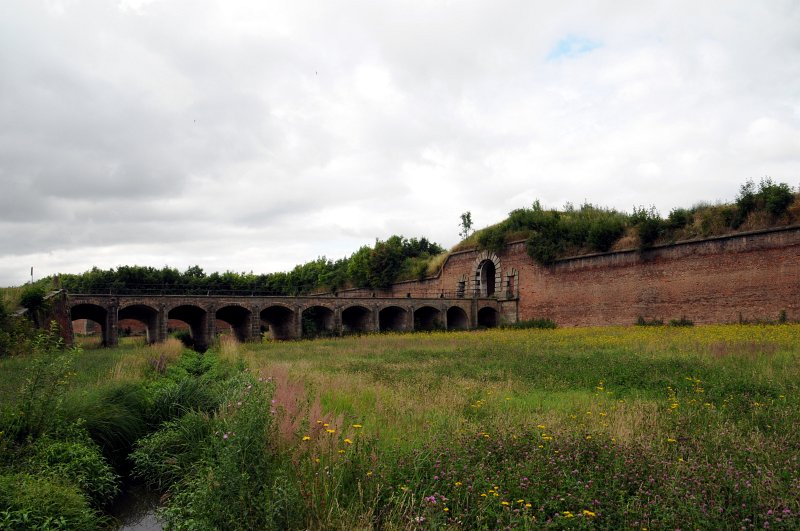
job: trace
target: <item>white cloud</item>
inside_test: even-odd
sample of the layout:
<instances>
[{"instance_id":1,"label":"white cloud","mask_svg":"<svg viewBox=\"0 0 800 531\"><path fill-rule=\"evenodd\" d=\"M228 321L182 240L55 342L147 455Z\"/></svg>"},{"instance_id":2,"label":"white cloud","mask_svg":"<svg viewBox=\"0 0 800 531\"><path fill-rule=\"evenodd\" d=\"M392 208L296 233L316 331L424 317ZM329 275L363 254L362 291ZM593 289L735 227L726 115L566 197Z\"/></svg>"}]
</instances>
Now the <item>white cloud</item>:
<instances>
[{"instance_id":1,"label":"white cloud","mask_svg":"<svg viewBox=\"0 0 800 531\"><path fill-rule=\"evenodd\" d=\"M800 11L795 2L613 2L556 4L523 0L439 2L344 0L324 3L196 0L78 0L44 1L10 0L0 19L0 177L0 285L23 282L31 264L42 274L128 264L264 271L283 270L323 254L336 259L391 233L426 236L447 246L457 240L459 214L470 209L477 226L489 225L537 198L552 206L588 201L621 209L654 204L663 212L702 200L731 200L744 180L766 176L797 185L800 166Z\"/></svg>"}]
</instances>

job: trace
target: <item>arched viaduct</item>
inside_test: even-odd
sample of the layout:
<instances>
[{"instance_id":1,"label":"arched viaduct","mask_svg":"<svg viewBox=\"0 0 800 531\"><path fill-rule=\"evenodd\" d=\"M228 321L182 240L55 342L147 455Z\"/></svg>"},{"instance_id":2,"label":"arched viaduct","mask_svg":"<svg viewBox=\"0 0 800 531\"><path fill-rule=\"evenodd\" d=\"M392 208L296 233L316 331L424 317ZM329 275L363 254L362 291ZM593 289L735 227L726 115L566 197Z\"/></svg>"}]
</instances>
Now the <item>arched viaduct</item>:
<instances>
[{"instance_id":1,"label":"arched viaduct","mask_svg":"<svg viewBox=\"0 0 800 531\"><path fill-rule=\"evenodd\" d=\"M335 335L354 332L401 331L445 329L465 329L496 326L501 320L499 301L491 297L454 298L434 297L347 297L325 296L296 297L199 295L128 295L62 294L59 321L66 325L67 340L71 341L71 321L88 318L101 326L103 345L112 346L118 343L120 321L130 319L141 322L146 327L148 342L161 342L167 337L169 322L175 320L188 324L195 346L206 348L216 335L218 322L226 323L240 341L259 340L264 332L274 339L293 339L318 335Z\"/></svg>"}]
</instances>

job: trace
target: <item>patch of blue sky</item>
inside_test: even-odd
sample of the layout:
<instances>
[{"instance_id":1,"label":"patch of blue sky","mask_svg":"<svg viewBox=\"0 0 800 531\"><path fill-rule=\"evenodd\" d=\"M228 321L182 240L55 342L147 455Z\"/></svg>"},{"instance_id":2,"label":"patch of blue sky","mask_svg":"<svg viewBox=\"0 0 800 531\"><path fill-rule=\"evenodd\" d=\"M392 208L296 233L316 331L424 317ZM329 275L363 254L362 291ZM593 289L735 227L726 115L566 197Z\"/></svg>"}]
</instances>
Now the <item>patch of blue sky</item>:
<instances>
[{"instance_id":1,"label":"patch of blue sky","mask_svg":"<svg viewBox=\"0 0 800 531\"><path fill-rule=\"evenodd\" d=\"M575 35L570 35L560 39L547 55L547 61L554 61L564 59L571 59L585 54L602 46L602 44L586 37Z\"/></svg>"}]
</instances>

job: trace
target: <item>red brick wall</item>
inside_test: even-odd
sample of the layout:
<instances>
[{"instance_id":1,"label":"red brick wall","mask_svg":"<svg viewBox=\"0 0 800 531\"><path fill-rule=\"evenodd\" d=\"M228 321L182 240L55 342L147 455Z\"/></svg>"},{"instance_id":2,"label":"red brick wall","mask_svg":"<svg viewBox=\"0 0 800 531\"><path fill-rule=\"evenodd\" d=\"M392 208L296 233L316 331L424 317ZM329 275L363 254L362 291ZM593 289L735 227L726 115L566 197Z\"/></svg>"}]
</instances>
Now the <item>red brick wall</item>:
<instances>
[{"instance_id":1,"label":"red brick wall","mask_svg":"<svg viewBox=\"0 0 800 531\"><path fill-rule=\"evenodd\" d=\"M790 320L800 320L800 226L657 247L644 252L633 250L561 260L551 267L542 267L527 256L523 242L511 244L498 256L503 282L512 268L519 272L518 318L522 320L547 317L564 326L634 324L638 318L670 320L685 317L697 323L724 323L745 320L777 320L782 310ZM395 285L394 294L431 290L454 290L464 274L471 288L478 251L451 254L439 276L420 283L408 282ZM506 305L503 313L508 314L512 307ZM497 286L498 293L502 295L505 289Z\"/></svg>"}]
</instances>

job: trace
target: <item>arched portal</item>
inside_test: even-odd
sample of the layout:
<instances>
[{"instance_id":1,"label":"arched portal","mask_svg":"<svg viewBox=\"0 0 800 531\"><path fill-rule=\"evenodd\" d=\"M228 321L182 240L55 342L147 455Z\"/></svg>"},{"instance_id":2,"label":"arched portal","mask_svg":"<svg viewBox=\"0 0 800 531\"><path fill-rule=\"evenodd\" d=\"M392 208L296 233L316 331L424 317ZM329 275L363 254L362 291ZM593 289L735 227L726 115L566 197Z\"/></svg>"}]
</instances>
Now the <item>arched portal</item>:
<instances>
[{"instance_id":1,"label":"arched portal","mask_svg":"<svg viewBox=\"0 0 800 531\"><path fill-rule=\"evenodd\" d=\"M414 311L414 330L432 330L442 328L441 317L441 311L431 306L423 306Z\"/></svg>"},{"instance_id":2,"label":"arched portal","mask_svg":"<svg viewBox=\"0 0 800 531\"><path fill-rule=\"evenodd\" d=\"M229 305L219 308L216 312L216 318L230 325L237 340L243 342L250 338L252 327L252 314L250 310L238 305Z\"/></svg>"},{"instance_id":3,"label":"arched portal","mask_svg":"<svg viewBox=\"0 0 800 531\"><path fill-rule=\"evenodd\" d=\"M403 308L396 306L390 306L380 310L379 315L379 327L380 331L402 331L406 330L408 321L408 312Z\"/></svg>"},{"instance_id":4,"label":"arched portal","mask_svg":"<svg viewBox=\"0 0 800 531\"><path fill-rule=\"evenodd\" d=\"M91 329L99 329L99 339L98 344L102 346L111 346L113 343L110 336L110 331L108 327L108 311L101 306L88 303L74 305L70 309L70 320L73 324L73 332L77 332L78 335L93 335ZM75 330L76 321L86 320L83 330ZM92 321L97 326L91 326Z\"/></svg>"},{"instance_id":5,"label":"arched portal","mask_svg":"<svg viewBox=\"0 0 800 531\"><path fill-rule=\"evenodd\" d=\"M205 309L192 305L181 305L171 309L168 313L168 319L181 321L187 324L190 330L194 348L201 351L207 349L209 342L209 338L207 337L208 321L208 313Z\"/></svg>"},{"instance_id":6,"label":"arched portal","mask_svg":"<svg viewBox=\"0 0 800 531\"><path fill-rule=\"evenodd\" d=\"M302 311L302 331L303 337L313 337L333 335L335 333L334 326L334 314L332 310L326 307L320 306L312 306Z\"/></svg>"},{"instance_id":7,"label":"arched portal","mask_svg":"<svg viewBox=\"0 0 800 531\"><path fill-rule=\"evenodd\" d=\"M262 322L262 331L268 332L270 338L275 339L292 339L295 335L295 313L291 310L283 306L274 305L267 308L260 312L260 318Z\"/></svg>"},{"instance_id":8,"label":"arched portal","mask_svg":"<svg viewBox=\"0 0 800 531\"><path fill-rule=\"evenodd\" d=\"M483 307L478 312L478 326L488 328L497 327L499 319L499 315L497 311L493 308L489 307Z\"/></svg>"},{"instance_id":9,"label":"arched portal","mask_svg":"<svg viewBox=\"0 0 800 531\"><path fill-rule=\"evenodd\" d=\"M496 286L496 268L494 262L488 259L483 261L482 261L479 267L480 275L480 290L481 296L490 297L494 295Z\"/></svg>"},{"instance_id":10,"label":"arched portal","mask_svg":"<svg viewBox=\"0 0 800 531\"><path fill-rule=\"evenodd\" d=\"M343 332L365 332L373 330L373 318L372 311L365 307L361 306L352 306L342 310L342 324Z\"/></svg>"},{"instance_id":11,"label":"arched portal","mask_svg":"<svg viewBox=\"0 0 800 531\"><path fill-rule=\"evenodd\" d=\"M159 317L159 311L150 306L142 304L135 304L118 309L118 329L125 329L126 325L125 321L132 321L140 323L144 326L145 337L148 343L154 343L160 340L158 327Z\"/></svg>"},{"instance_id":12,"label":"arched portal","mask_svg":"<svg viewBox=\"0 0 800 531\"><path fill-rule=\"evenodd\" d=\"M466 312L461 308L457 306L452 306L447 311L447 330L465 330L469 328L469 319Z\"/></svg>"}]
</instances>

